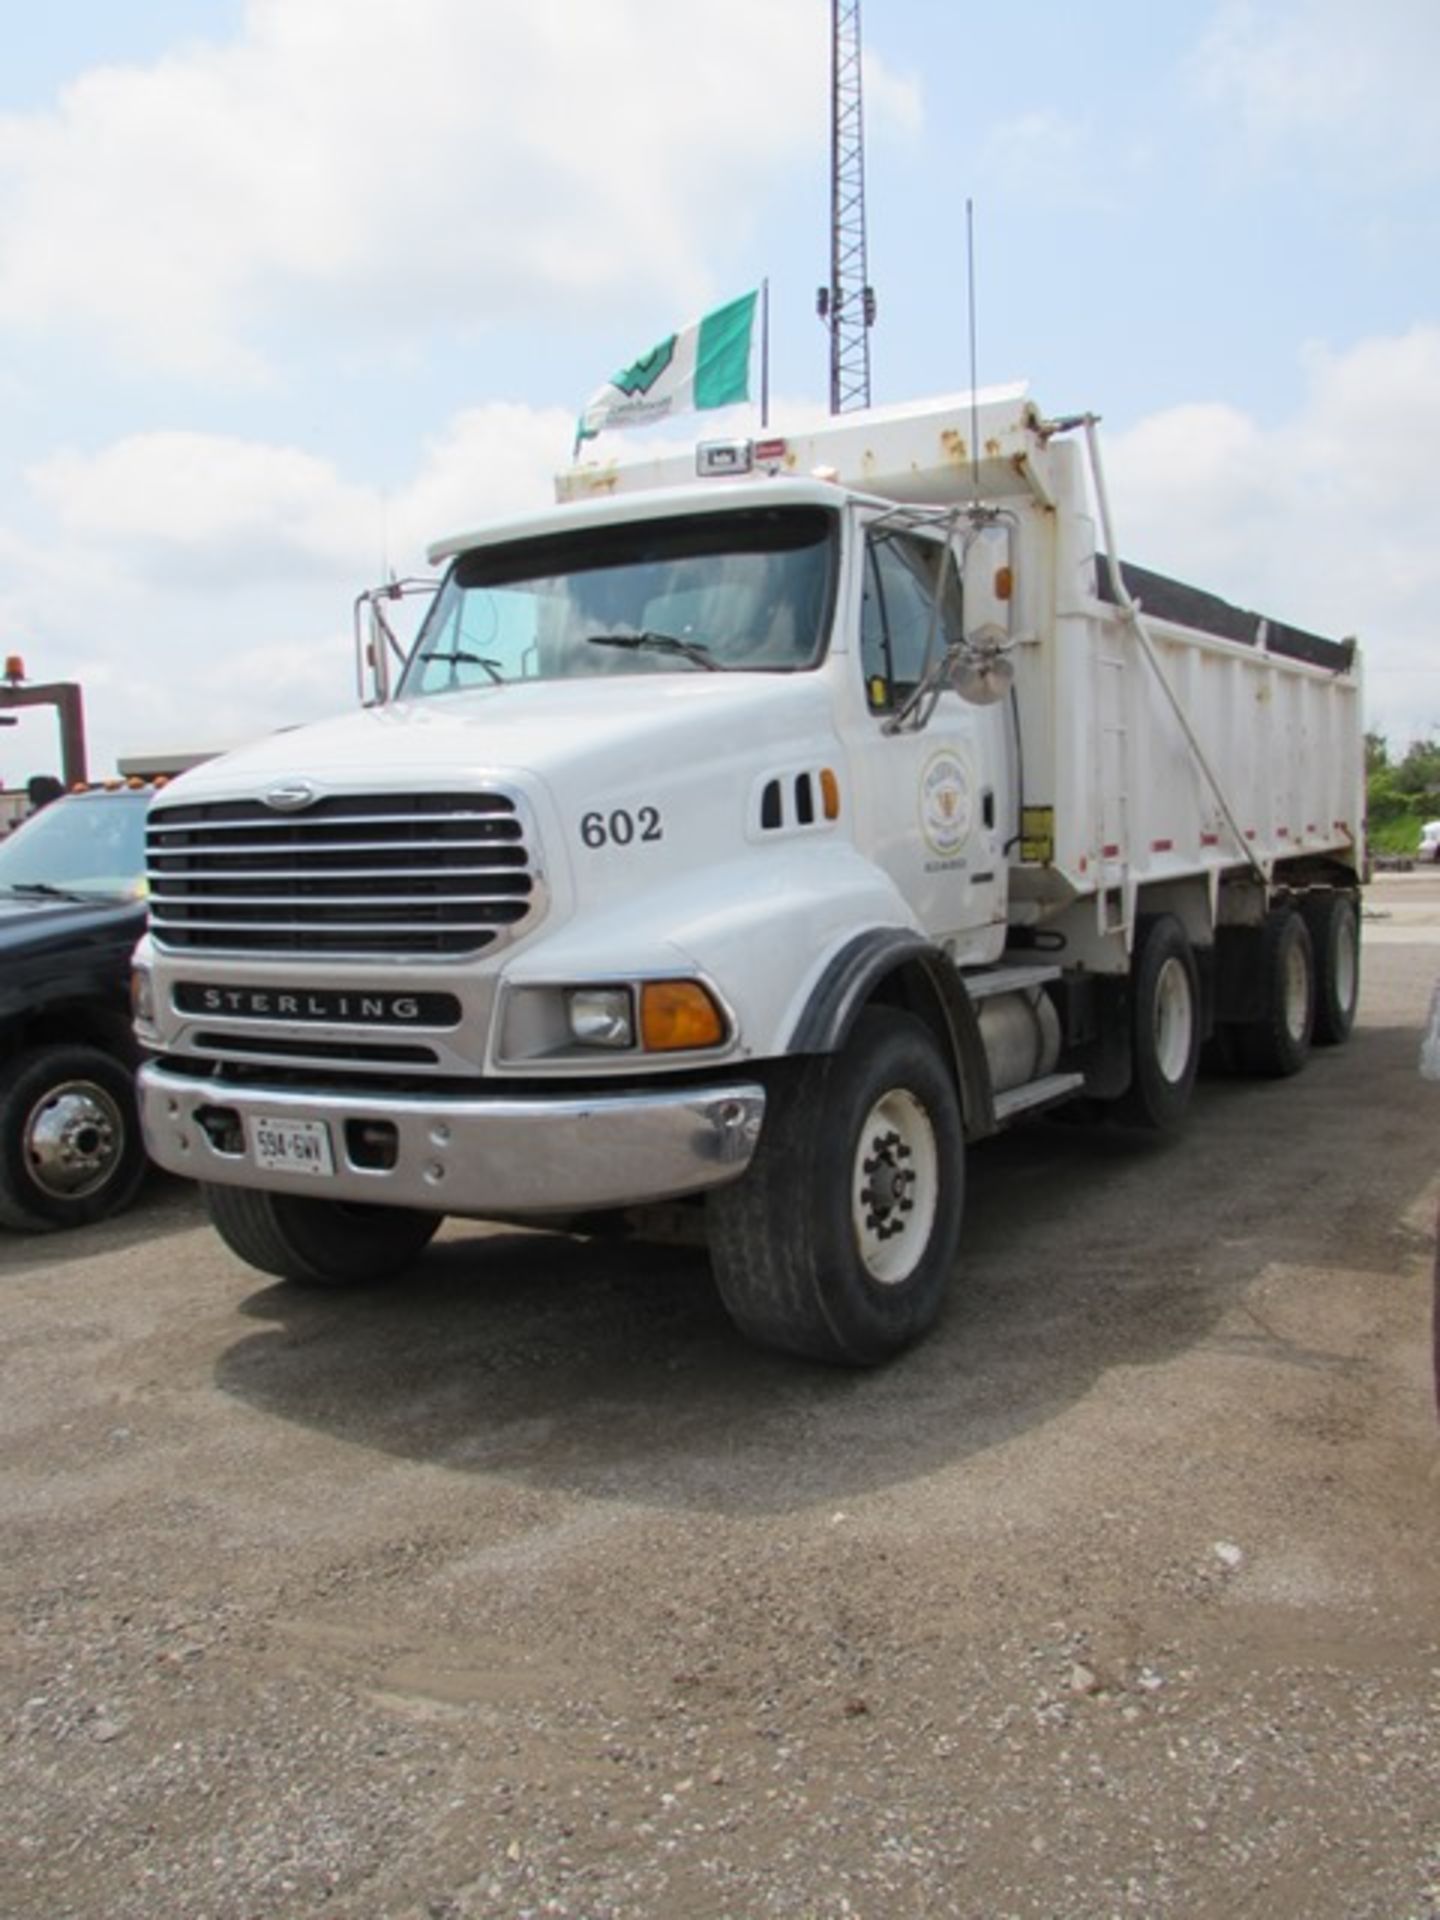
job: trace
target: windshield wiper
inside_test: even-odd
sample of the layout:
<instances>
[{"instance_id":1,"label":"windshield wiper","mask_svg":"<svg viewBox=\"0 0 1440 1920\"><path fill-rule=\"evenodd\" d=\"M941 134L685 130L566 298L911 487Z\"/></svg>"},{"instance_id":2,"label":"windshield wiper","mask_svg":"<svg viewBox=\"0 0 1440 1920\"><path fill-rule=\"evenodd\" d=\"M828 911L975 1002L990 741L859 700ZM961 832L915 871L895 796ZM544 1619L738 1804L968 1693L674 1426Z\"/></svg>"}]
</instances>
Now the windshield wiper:
<instances>
[{"instance_id":1,"label":"windshield wiper","mask_svg":"<svg viewBox=\"0 0 1440 1920\"><path fill-rule=\"evenodd\" d=\"M586 637L588 644L638 650L649 650L679 656L708 671L725 671L724 667L711 656L709 649L702 644L653 630L642 630L634 633L622 634L591 634Z\"/></svg>"},{"instance_id":2,"label":"windshield wiper","mask_svg":"<svg viewBox=\"0 0 1440 1920\"><path fill-rule=\"evenodd\" d=\"M493 683L504 684L504 678L501 663L466 650L428 652L422 657L424 662L438 661L453 664L473 664L481 666L488 674Z\"/></svg>"},{"instance_id":3,"label":"windshield wiper","mask_svg":"<svg viewBox=\"0 0 1440 1920\"><path fill-rule=\"evenodd\" d=\"M28 895L77 901L83 901L88 897L84 892L58 887L50 883L38 882L12 883L6 888L10 893L18 895Z\"/></svg>"}]
</instances>

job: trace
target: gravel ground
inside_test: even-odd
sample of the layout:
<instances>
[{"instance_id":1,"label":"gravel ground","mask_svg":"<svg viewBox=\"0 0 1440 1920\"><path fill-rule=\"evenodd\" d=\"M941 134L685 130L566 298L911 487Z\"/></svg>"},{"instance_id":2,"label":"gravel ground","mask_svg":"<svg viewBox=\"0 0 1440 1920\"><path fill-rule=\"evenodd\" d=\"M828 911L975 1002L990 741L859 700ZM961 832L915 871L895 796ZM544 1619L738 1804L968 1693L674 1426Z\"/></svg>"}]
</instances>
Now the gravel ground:
<instances>
[{"instance_id":1,"label":"gravel ground","mask_svg":"<svg viewBox=\"0 0 1440 1920\"><path fill-rule=\"evenodd\" d=\"M7 1920L451 1920L532 1915L611 1920L1278 1915L1414 1920L1440 1917L1440 1476L1429 1352L1440 1090L1417 1075L1420 1033L1440 962L1440 876L1387 875L1370 890L1362 1026L1290 1084L1205 1082L1187 1139L1162 1147L1107 1132L1043 1123L975 1152L962 1269L939 1335L880 1375L841 1376L750 1351L730 1332L696 1256L450 1225L405 1284L340 1300L267 1285L220 1249L186 1190L159 1185L125 1221L52 1241L0 1236L4 1381L0 1404L0 1911Z\"/></svg>"}]
</instances>

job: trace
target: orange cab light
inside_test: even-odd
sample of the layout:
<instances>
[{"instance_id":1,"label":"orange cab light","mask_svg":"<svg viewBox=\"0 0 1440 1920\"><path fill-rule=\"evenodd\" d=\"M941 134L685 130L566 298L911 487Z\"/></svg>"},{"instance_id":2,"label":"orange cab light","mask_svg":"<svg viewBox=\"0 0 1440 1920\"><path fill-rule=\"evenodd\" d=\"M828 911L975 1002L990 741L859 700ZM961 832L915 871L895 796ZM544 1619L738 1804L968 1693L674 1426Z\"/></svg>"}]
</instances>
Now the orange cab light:
<instances>
[{"instance_id":1,"label":"orange cab light","mask_svg":"<svg viewBox=\"0 0 1440 1920\"><path fill-rule=\"evenodd\" d=\"M820 770L819 778L824 819L831 821L837 820L840 815L840 793L838 780L833 770L827 767Z\"/></svg>"},{"instance_id":2,"label":"orange cab light","mask_svg":"<svg viewBox=\"0 0 1440 1920\"><path fill-rule=\"evenodd\" d=\"M641 1031L644 1048L654 1052L716 1047L726 1038L724 1019L708 992L698 982L683 980L645 982L641 988Z\"/></svg>"},{"instance_id":3,"label":"orange cab light","mask_svg":"<svg viewBox=\"0 0 1440 1920\"><path fill-rule=\"evenodd\" d=\"M996 598L1002 602L1009 601L1013 594L1013 574L1010 566L1002 566L996 569L994 581L994 590Z\"/></svg>"}]
</instances>

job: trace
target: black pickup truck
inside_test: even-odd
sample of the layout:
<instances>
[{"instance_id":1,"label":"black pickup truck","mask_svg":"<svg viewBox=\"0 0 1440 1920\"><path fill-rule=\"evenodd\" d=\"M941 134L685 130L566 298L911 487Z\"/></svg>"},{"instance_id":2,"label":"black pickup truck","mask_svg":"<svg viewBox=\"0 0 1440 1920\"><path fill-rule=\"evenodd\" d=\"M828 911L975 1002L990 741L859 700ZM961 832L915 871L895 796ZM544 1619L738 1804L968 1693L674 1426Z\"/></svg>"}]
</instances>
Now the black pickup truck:
<instances>
[{"instance_id":1,"label":"black pickup truck","mask_svg":"<svg viewBox=\"0 0 1440 1920\"><path fill-rule=\"evenodd\" d=\"M92 1222L120 1210L134 1198L147 1168L131 1089L137 1054L130 1032L129 957L144 927L144 824L150 789L124 787L73 793L50 804L0 841L0 1228L41 1231Z\"/></svg>"}]
</instances>

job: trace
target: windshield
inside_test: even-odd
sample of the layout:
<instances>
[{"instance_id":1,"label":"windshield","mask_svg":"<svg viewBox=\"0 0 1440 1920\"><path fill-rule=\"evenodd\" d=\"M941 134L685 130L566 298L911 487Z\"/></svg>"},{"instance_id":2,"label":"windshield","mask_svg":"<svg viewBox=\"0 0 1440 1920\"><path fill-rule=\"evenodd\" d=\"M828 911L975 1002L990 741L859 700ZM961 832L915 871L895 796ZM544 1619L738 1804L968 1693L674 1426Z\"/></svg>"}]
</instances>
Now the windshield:
<instances>
[{"instance_id":1,"label":"windshield","mask_svg":"<svg viewBox=\"0 0 1440 1920\"><path fill-rule=\"evenodd\" d=\"M624 674L741 670L795 671L819 660L831 601L837 523L831 511L811 506L720 512L591 528L474 551L456 561L426 619L398 691L410 698L505 682L583 678Z\"/></svg>"},{"instance_id":2,"label":"windshield","mask_svg":"<svg viewBox=\"0 0 1440 1920\"><path fill-rule=\"evenodd\" d=\"M0 842L0 890L33 890L101 896L143 897L144 889L146 791L71 795L50 804Z\"/></svg>"}]
</instances>

